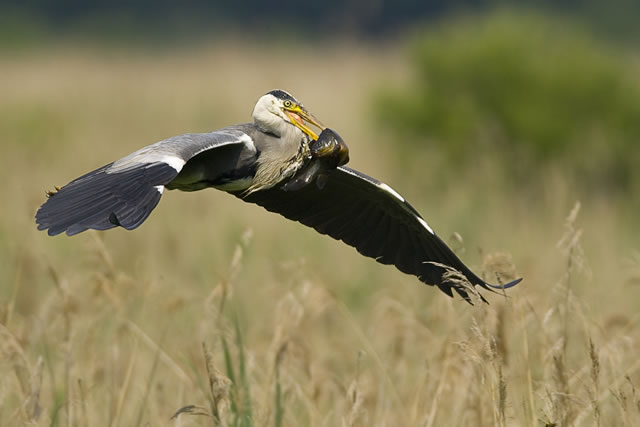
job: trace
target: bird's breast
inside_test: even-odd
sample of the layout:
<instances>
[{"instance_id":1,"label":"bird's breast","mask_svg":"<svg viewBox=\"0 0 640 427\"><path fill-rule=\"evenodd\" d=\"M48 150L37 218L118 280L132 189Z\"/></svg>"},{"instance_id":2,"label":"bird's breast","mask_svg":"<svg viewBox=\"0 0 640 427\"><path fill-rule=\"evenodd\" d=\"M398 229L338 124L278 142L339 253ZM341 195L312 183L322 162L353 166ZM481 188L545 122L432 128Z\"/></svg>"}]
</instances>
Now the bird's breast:
<instances>
[{"instance_id":1,"label":"bird's breast","mask_svg":"<svg viewBox=\"0 0 640 427\"><path fill-rule=\"evenodd\" d=\"M246 190L250 187L253 182L254 178L252 177L245 177L241 178L214 185L214 189L215 188L219 190L231 192L242 191Z\"/></svg>"},{"instance_id":2,"label":"bird's breast","mask_svg":"<svg viewBox=\"0 0 640 427\"><path fill-rule=\"evenodd\" d=\"M294 145L292 144L278 146L266 147L260 154L257 160L257 166L255 176L247 191L252 192L269 188L281 183L294 176L297 171L303 166L305 162L310 156L309 141L304 138Z\"/></svg>"}]
</instances>

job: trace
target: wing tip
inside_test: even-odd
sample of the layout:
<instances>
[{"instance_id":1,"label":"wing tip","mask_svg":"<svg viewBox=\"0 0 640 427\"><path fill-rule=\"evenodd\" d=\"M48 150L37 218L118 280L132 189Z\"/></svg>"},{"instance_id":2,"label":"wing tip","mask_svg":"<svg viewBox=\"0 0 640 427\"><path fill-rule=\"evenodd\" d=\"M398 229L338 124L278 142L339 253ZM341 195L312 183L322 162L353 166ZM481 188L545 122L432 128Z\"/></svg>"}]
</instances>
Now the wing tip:
<instances>
[{"instance_id":1,"label":"wing tip","mask_svg":"<svg viewBox=\"0 0 640 427\"><path fill-rule=\"evenodd\" d=\"M485 284L489 287L495 289L508 289L513 287L520 283L523 279L524 278L518 278L506 284L502 285L495 285L487 283Z\"/></svg>"},{"instance_id":2,"label":"wing tip","mask_svg":"<svg viewBox=\"0 0 640 427\"><path fill-rule=\"evenodd\" d=\"M469 281L466 285L471 285L471 288L463 285L457 287L455 283L453 283L448 292L439 285L440 289L450 296L452 296L451 289L455 290L458 295L469 304L474 305L472 300L469 294L470 292L477 297L483 302L487 304L489 303L479 291L474 289L477 285L491 292L501 294L496 290L503 290L511 288L522 282L523 278L519 278L502 285L494 285L484 281L478 284ZM506 297L506 293L502 295Z\"/></svg>"},{"instance_id":3,"label":"wing tip","mask_svg":"<svg viewBox=\"0 0 640 427\"><path fill-rule=\"evenodd\" d=\"M70 237L90 229L105 230L120 226L128 230L135 229L144 222L157 205L163 193L165 180L175 175L175 171L165 164L157 163L156 164L142 165L138 168L115 174L104 173L105 166L72 181L61 188L56 188L56 192L48 197L35 214L35 222L39 231L47 231L48 236L55 236L64 233Z\"/></svg>"}]
</instances>

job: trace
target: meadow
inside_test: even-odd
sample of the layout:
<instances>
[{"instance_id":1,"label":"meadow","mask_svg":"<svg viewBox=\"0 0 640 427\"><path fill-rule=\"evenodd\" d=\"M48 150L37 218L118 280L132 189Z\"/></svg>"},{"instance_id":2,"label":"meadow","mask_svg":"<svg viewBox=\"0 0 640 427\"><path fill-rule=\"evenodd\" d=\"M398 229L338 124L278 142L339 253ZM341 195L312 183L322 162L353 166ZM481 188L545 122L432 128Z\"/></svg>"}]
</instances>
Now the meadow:
<instances>
[{"instance_id":1,"label":"meadow","mask_svg":"<svg viewBox=\"0 0 640 427\"><path fill-rule=\"evenodd\" d=\"M0 55L1 210L0 215L0 425L48 426L406 426L640 426L640 257L637 226L622 197L593 196L577 191L558 168L540 168L535 192L520 191L504 182L495 158L478 159L476 167L446 177L436 173L439 157L401 153L391 132L382 130L371 111L372 94L381 85L403 84L409 73L402 49L395 45L369 47L353 43L313 45L254 45L237 40L178 49L138 50L63 44ZM291 91L324 123L340 132L352 151L350 166L383 180L403 194L468 265L494 283L497 275L525 278L505 295L484 293L490 303L466 304L393 269L357 255L356 250L214 189L197 193L166 192L155 213L136 231L115 230L52 238L36 230L33 217L47 190L153 142L177 134L210 130L248 120L257 97L276 87Z\"/></svg>"}]
</instances>

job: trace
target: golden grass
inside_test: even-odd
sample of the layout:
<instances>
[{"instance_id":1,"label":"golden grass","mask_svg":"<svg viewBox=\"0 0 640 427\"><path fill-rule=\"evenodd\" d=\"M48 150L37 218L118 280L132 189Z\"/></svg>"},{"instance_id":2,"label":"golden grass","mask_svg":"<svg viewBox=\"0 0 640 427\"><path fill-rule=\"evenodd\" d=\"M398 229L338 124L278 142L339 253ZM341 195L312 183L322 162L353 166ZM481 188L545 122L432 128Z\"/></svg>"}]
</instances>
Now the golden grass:
<instances>
[{"instance_id":1,"label":"golden grass","mask_svg":"<svg viewBox=\"0 0 640 427\"><path fill-rule=\"evenodd\" d=\"M577 208L574 190L563 181L561 171L546 171L534 179L545 181L543 194L516 194L490 173L491 163L443 186L429 175L435 160L419 156L401 169L394 161L393 140L377 131L367 119L369 93L380 81L401 80L407 71L391 48L368 54L363 46L321 46L298 54L299 46L261 47L238 44L201 46L185 52L135 53L58 48L0 58L0 129L3 139L0 174L3 204L0 226L0 425L118 426L141 425L195 425L436 426L640 425L640 332L638 310L640 266L636 236L630 235L618 206L606 200L586 200ZM168 193L150 219L137 231L88 232L73 238L50 238L34 229L33 216L47 190L155 140L189 131L203 131L246 120L259 94L280 86L296 94L322 121L337 129L350 145L353 166L380 177L406 196L474 268L494 280L496 273L524 275L526 281L503 296L485 293L491 304L467 305L394 270L358 256L352 249L214 190L194 194ZM462 238L448 239L457 230Z\"/></svg>"}]
</instances>

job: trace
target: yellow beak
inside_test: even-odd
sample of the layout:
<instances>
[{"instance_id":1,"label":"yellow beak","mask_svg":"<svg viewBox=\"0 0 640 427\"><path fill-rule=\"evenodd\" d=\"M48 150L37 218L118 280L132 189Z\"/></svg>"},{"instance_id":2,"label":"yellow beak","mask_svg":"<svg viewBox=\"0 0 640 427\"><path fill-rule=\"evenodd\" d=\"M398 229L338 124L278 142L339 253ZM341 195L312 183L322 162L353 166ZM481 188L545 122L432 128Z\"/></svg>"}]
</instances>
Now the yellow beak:
<instances>
[{"instance_id":1,"label":"yellow beak","mask_svg":"<svg viewBox=\"0 0 640 427\"><path fill-rule=\"evenodd\" d=\"M298 105L294 105L284 109L285 114L291 119L292 124L299 128L313 140L318 140L318 135L304 122L307 122L317 127L323 131L326 127L320 122L310 113L305 109Z\"/></svg>"}]
</instances>

